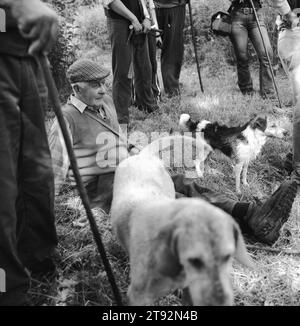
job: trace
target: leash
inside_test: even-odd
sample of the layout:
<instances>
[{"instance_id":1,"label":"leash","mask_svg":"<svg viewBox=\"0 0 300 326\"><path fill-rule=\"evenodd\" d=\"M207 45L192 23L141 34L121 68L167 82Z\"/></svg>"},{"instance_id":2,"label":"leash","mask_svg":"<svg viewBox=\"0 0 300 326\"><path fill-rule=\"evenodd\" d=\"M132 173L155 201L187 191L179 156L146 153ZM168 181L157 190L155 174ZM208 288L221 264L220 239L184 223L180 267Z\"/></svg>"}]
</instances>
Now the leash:
<instances>
[{"instance_id":1,"label":"leash","mask_svg":"<svg viewBox=\"0 0 300 326\"><path fill-rule=\"evenodd\" d=\"M192 39L195 55L196 64L197 68L198 75L200 86L202 93L204 93L204 90L201 75L200 70L200 66L197 51L195 34L194 25L193 21L192 14L191 0L188 0L189 12L189 16L191 29L192 35Z\"/></svg>"},{"instance_id":2,"label":"leash","mask_svg":"<svg viewBox=\"0 0 300 326\"><path fill-rule=\"evenodd\" d=\"M128 142L120 135L119 131L118 133L117 131L102 120L100 118L93 116L90 112L86 112L86 113L90 118L95 120L101 124L103 126L110 131L116 136L123 142L126 144ZM134 148L140 151L143 149L140 147L131 143L128 143L128 147L131 149Z\"/></svg>"},{"instance_id":3,"label":"leash","mask_svg":"<svg viewBox=\"0 0 300 326\"><path fill-rule=\"evenodd\" d=\"M256 22L258 27L259 31L262 41L267 58L269 65L272 77L272 79L275 91L278 99L279 107L282 108L281 100L280 99L278 90L274 75L273 68L271 62L270 57L267 50L262 33L257 14L257 12L254 5L252 0L250 0L250 3L254 13Z\"/></svg>"},{"instance_id":4,"label":"leash","mask_svg":"<svg viewBox=\"0 0 300 326\"><path fill-rule=\"evenodd\" d=\"M81 175L80 175L76 159L66 125L62 112L58 92L51 74L46 56L40 56L40 62L46 83L49 93L49 97L53 105L54 110L63 135L72 168L80 196L88 218L93 236L104 265L114 295L118 306L123 306L121 296L114 277L110 264L108 259L106 253L94 216L91 210L87 193L82 181Z\"/></svg>"}]
</instances>

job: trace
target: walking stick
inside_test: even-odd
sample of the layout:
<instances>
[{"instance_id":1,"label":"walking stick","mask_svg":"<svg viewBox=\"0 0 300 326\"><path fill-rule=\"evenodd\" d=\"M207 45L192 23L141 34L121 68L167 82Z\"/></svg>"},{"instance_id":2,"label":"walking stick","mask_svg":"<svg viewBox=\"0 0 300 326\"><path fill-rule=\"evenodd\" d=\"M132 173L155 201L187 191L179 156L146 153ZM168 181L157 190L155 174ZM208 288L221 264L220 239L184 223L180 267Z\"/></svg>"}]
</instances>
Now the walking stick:
<instances>
[{"instance_id":1,"label":"walking stick","mask_svg":"<svg viewBox=\"0 0 300 326\"><path fill-rule=\"evenodd\" d=\"M195 33L193 21L192 14L191 0L188 0L189 12L190 23L192 36L192 40L195 54L195 58L197 67L198 75L200 86L202 93L204 92L201 76L200 71L200 66L197 51Z\"/></svg>"},{"instance_id":2,"label":"walking stick","mask_svg":"<svg viewBox=\"0 0 300 326\"><path fill-rule=\"evenodd\" d=\"M57 90L52 76L50 71L48 62L46 56L41 56L40 61L41 65L47 87L48 87L49 97L53 105L54 110L63 135L66 146L70 160L71 165L74 175L80 196L88 218L94 239L103 262L114 295L118 306L122 306L122 300L108 259L106 253L95 219L91 210L87 193L82 181L81 175L80 175L77 163L70 138L68 132L64 118L62 113L61 106Z\"/></svg>"},{"instance_id":3,"label":"walking stick","mask_svg":"<svg viewBox=\"0 0 300 326\"><path fill-rule=\"evenodd\" d=\"M268 61L272 77L274 87L278 99L279 107L282 108L281 100L280 99L278 90L274 74L273 69L269 55L266 47L259 22L256 10L252 0L250 0L251 6L253 10L255 17L255 18L259 31L262 41L264 48Z\"/></svg>"}]
</instances>

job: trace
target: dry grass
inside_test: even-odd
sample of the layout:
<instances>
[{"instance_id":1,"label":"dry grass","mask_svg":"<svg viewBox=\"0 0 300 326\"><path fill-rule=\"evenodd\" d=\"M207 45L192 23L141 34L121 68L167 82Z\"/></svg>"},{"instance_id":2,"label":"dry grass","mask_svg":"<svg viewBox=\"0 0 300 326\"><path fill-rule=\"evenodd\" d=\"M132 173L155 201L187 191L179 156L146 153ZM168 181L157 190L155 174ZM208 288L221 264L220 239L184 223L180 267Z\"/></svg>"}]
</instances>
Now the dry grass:
<instances>
[{"instance_id":1,"label":"dry grass","mask_svg":"<svg viewBox=\"0 0 300 326\"><path fill-rule=\"evenodd\" d=\"M66 186L56 201L56 212L59 241L59 250L63 258L58 264L59 277L53 280L34 281L31 291L33 305L114 305L114 298L88 225L83 219L85 214L77 194ZM292 108L279 109L271 102L261 100L257 95L252 98L242 96L237 89L235 72L225 67L221 78L216 77L206 78L205 66L203 70L205 94L200 94L195 66L185 66L182 74L183 94L181 99L169 100L161 104L159 112L147 116L133 108L131 112L132 116L131 130L156 131L168 131L172 128L177 129L178 118L182 112L189 112L193 117L217 120L231 125L245 121L254 113L265 114L290 129L291 125ZM234 265L233 278L236 305L300 305L300 279L299 256L250 250L257 264L257 269L251 272L239 265ZM249 188L245 188L241 196L237 196L234 190L234 182L230 163L214 154L208 163L209 168L203 180L203 186L225 193L232 199L241 200L263 200L268 197L286 176L283 167L283 159L290 148L291 138L281 140L269 140L258 159L249 168ZM120 290L126 304L126 293L129 281L129 267L127 257L116 241L111 229L109 217L98 209L93 209L101 235ZM282 235L273 247L286 250L300 250L299 221L300 198L296 199L290 219L282 231ZM277 76L283 102L287 102L291 95L285 76ZM158 301L156 305L180 305L180 300L174 293ZM254 80L258 79L254 71Z\"/></svg>"},{"instance_id":2,"label":"dry grass","mask_svg":"<svg viewBox=\"0 0 300 326\"><path fill-rule=\"evenodd\" d=\"M58 264L58 276L54 279L33 280L30 292L33 305L74 305L87 306L96 305L107 306L114 305L114 298L99 255L97 251L88 225L84 220L84 212L77 194L66 185L56 201L56 212L59 247L62 259ZM182 99L165 100L160 106L160 110L148 116L134 108L130 109L132 120L130 127L132 131L140 130L144 132L178 130L178 120L181 113L189 113L196 118L207 119L232 125L246 121L254 113L265 114L291 131L292 107L286 107L279 109L276 102L264 101L257 95L251 98L241 95L236 84L236 76L235 67L225 66L215 74L205 61L202 70L205 93L201 95L195 65L188 64L184 67L181 78L182 85ZM256 270L250 271L235 263L232 277L235 294L235 304L240 306L287 305L300 305L300 255L287 255L282 251L275 253L257 250L249 250L257 265ZM237 196L234 190L234 180L229 162L214 154L207 163L208 168L203 181L203 186L226 194L232 199L244 201L250 200L263 201L270 195L287 176L283 168L283 163L286 153L291 149L291 136L281 140L269 140L258 159L250 165L248 177L249 188L243 188L243 195ZM109 217L99 209L93 209L111 265L125 304L126 304L126 293L129 282L129 270L128 259L112 233ZM281 236L273 248L300 251L300 197L298 196L294 204L290 218L284 227ZM286 76L278 74L277 79L283 104L290 102L291 93ZM156 304L169 306L180 305L180 299L173 293L159 300ZM100 60L110 66L109 53L105 53ZM258 89L258 71L252 71L256 89Z\"/></svg>"}]
</instances>

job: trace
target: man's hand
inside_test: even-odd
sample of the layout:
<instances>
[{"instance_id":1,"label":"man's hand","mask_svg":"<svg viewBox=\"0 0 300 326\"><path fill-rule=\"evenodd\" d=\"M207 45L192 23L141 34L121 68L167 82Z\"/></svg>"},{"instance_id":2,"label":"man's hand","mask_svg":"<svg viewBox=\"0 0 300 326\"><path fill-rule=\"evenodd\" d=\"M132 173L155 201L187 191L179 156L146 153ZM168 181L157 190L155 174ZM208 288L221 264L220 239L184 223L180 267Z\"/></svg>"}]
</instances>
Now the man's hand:
<instances>
[{"instance_id":1,"label":"man's hand","mask_svg":"<svg viewBox=\"0 0 300 326\"><path fill-rule=\"evenodd\" d=\"M160 36L156 38L156 44L159 49L162 49L163 44L162 40L162 36L161 38Z\"/></svg>"},{"instance_id":2,"label":"man's hand","mask_svg":"<svg viewBox=\"0 0 300 326\"><path fill-rule=\"evenodd\" d=\"M285 15L282 16L282 20L286 28L292 29L298 26L299 24L299 19L296 14L292 11L291 11Z\"/></svg>"},{"instance_id":3,"label":"man's hand","mask_svg":"<svg viewBox=\"0 0 300 326\"><path fill-rule=\"evenodd\" d=\"M135 19L131 21L133 28L134 29L135 33L140 33L141 31L142 33L143 27L140 23L136 17Z\"/></svg>"},{"instance_id":4,"label":"man's hand","mask_svg":"<svg viewBox=\"0 0 300 326\"><path fill-rule=\"evenodd\" d=\"M151 20L149 18L145 18L142 23L143 28L143 32L146 33L148 33L150 31L151 27Z\"/></svg>"},{"instance_id":5,"label":"man's hand","mask_svg":"<svg viewBox=\"0 0 300 326\"><path fill-rule=\"evenodd\" d=\"M58 19L56 13L45 4L38 0L16 0L11 3L11 8L12 14L17 20L20 31L24 38L31 40L32 42L29 48L29 54L34 55L40 53L48 53L56 38L58 27Z\"/></svg>"}]
</instances>

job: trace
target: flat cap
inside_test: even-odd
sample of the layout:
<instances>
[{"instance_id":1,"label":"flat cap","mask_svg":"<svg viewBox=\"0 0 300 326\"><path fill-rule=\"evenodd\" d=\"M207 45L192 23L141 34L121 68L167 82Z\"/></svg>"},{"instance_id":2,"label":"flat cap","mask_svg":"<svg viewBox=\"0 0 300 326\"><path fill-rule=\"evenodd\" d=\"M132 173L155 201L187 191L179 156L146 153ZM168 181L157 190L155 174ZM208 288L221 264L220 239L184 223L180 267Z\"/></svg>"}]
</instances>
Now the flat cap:
<instances>
[{"instance_id":1,"label":"flat cap","mask_svg":"<svg viewBox=\"0 0 300 326\"><path fill-rule=\"evenodd\" d=\"M69 67L69 68L67 72L67 78L69 79L70 83L85 81L100 80L107 77L110 73L110 71L97 63L90 60L85 59L81 59L76 61Z\"/></svg>"}]
</instances>

